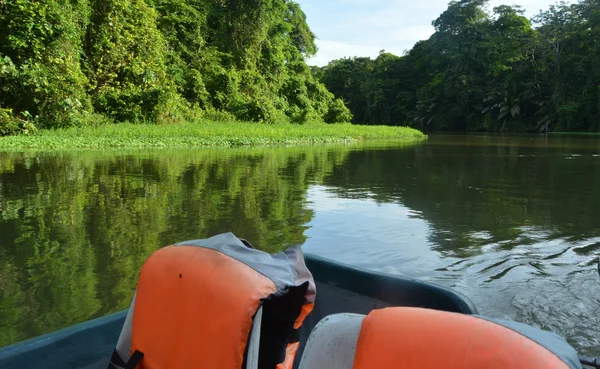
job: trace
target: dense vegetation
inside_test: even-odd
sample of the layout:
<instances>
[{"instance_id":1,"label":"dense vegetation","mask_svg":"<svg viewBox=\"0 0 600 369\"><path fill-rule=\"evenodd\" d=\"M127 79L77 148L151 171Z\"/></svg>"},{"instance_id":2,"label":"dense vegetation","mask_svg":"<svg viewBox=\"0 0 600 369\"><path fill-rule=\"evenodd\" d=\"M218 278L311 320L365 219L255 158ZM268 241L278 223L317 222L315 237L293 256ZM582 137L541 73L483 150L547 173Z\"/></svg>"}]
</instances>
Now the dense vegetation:
<instances>
[{"instance_id":1,"label":"dense vegetation","mask_svg":"<svg viewBox=\"0 0 600 369\"><path fill-rule=\"evenodd\" d=\"M215 120L286 121L301 123L309 121L346 122L352 119L348 109L313 77L304 59L316 53L315 39L298 4L288 0L12 0L0 2L0 135L32 131L36 129L90 125L106 121L164 123L178 122L200 116Z\"/></svg>"},{"instance_id":2,"label":"dense vegetation","mask_svg":"<svg viewBox=\"0 0 600 369\"><path fill-rule=\"evenodd\" d=\"M496 6L491 14L485 11L488 0L453 0L443 14L433 22L436 31L428 40L419 42L402 57L383 52L374 60L367 58L348 58L334 61L323 68L313 68L313 72L337 96L342 97L354 115L353 122L357 123L394 125L407 124L423 130L482 131L577 131L600 132L600 0L580 0L575 4L558 3L530 20L523 16L523 10L517 6Z\"/></svg>"},{"instance_id":3,"label":"dense vegetation","mask_svg":"<svg viewBox=\"0 0 600 369\"><path fill-rule=\"evenodd\" d=\"M23 135L4 137L0 142L0 151L11 151L27 149L47 150L54 149L163 148L185 148L203 146L254 146L348 142L354 142L366 140L397 141L411 142L425 140L426 136L421 132L407 127L373 126L345 124L296 124L292 125L287 123L259 124L244 122L203 122L203 124L185 123L174 125L131 124L107 125L80 128L74 127L40 131L33 135Z\"/></svg>"}]
</instances>

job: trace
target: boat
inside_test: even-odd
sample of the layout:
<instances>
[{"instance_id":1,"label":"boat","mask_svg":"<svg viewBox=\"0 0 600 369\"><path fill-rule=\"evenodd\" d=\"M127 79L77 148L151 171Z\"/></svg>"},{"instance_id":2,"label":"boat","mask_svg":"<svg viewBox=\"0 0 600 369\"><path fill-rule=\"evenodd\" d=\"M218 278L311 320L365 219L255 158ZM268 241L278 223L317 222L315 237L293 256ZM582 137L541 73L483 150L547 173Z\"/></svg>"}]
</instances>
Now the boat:
<instances>
[{"instance_id":1,"label":"boat","mask_svg":"<svg viewBox=\"0 0 600 369\"><path fill-rule=\"evenodd\" d=\"M456 291L442 286L401 276L385 274L361 269L311 254L305 254L304 258L306 265L313 275L318 293L313 311L306 319L299 333L301 342L293 367L297 368L305 345L313 328L326 317L339 313L369 314L372 310L399 306L423 308L469 315L479 314L476 307L467 297ZM117 313L85 322L54 332L11 345L0 349L0 368L5 369L39 368L50 369L56 368L79 369L106 369L129 311L125 310ZM600 369L600 360L582 359L584 363Z\"/></svg>"}]
</instances>

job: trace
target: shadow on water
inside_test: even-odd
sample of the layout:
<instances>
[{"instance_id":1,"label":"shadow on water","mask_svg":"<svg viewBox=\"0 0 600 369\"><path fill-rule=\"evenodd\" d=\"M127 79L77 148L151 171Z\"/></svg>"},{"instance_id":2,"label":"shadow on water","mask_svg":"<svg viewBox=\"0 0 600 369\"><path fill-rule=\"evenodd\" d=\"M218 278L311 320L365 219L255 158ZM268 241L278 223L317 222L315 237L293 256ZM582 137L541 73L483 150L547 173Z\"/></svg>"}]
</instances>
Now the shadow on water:
<instances>
[{"instance_id":1,"label":"shadow on water","mask_svg":"<svg viewBox=\"0 0 600 369\"><path fill-rule=\"evenodd\" d=\"M157 248L175 242L231 231L272 252L294 243L303 243L305 250L375 270L412 276L451 286L470 296L484 314L518 320L555 331L569 339L583 354L600 356L600 280L594 266L600 247L600 137L564 136L463 136L442 135L430 137L428 143L405 147L360 145L292 148L236 149L95 153L0 154L0 346L125 308L130 300L142 262Z\"/></svg>"}]
</instances>

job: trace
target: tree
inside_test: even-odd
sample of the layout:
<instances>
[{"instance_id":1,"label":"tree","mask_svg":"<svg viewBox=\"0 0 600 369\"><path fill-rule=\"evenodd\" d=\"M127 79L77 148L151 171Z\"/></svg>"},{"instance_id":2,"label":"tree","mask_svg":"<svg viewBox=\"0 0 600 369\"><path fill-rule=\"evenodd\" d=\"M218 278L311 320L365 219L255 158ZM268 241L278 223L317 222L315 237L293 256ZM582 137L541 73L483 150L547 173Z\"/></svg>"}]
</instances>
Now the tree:
<instances>
[{"instance_id":1,"label":"tree","mask_svg":"<svg viewBox=\"0 0 600 369\"><path fill-rule=\"evenodd\" d=\"M351 114L312 74L305 60L316 53L315 37L306 21L306 16L298 4L289 0L107 0L16 0L0 2L0 135L31 132L36 126L44 128L83 125L100 121L170 123L202 117L270 122L279 121L297 122L349 121Z\"/></svg>"},{"instance_id":2,"label":"tree","mask_svg":"<svg viewBox=\"0 0 600 369\"><path fill-rule=\"evenodd\" d=\"M519 7L501 6L494 8L494 19L491 25L490 43L497 46L491 49L488 65L487 77L489 82L482 112L486 116L486 129L504 131L511 131L530 130L535 128L534 120L535 114L539 107L538 103L542 97L539 84L536 80L534 67L535 51L538 46L538 40L529 20L523 16L523 10Z\"/></svg>"},{"instance_id":3,"label":"tree","mask_svg":"<svg viewBox=\"0 0 600 369\"><path fill-rule=\"evenodd\" d=\"M429 39L418 42L403 56L397 57L383 53L376 59L360 58L335 60L318 72L314 72L336 96L341 96L354 115L354 123L407 124L423 130L538 132L559 131L600 131L599 74L600 4L599 0L580 0L577 4L558 3L534 18L535 28L519 6L497 6L491 14L485 11L487 0L454 0L434 22L435 32Z\"/></svg>"},{"instance_id":4,"label":"tree","mask_svg":"<svg viewBox=\"0 0 600 369\"><path fill-rule=\"evenodd\" d=\"M86 92L88 82L81 69L82 42L80 37L88 22L87 1L45 0L41 1L16 0L0 2L0 80L0 109L5 109L5 113L10 111L11 119L32 121L40 127L60 127L83 124L91 110L90 99Z\"/></svg>"},{"instance_id":5,"label":"tree","mask_svg":"<svg viewBox=\"0 0 600 369\"><path fill-rule=\"evenodd\" d=\"M93 0L91 23L87 31L86 40L87 71L91 84L90 92L96 111L103 113L118 121L155 121L163 113L161 109L172 96L173 86L172 80L168 77L165 58L166 42L156 27L157 17L156 11L143 0Z\"/></svg>"},{"instance_id":6,"label":"tree","mask_svg":"<svg viewBox=\"0 0 600 369\"><path fill-rule=\"evenodd\" d=\"M323 74L322 81L335 96L342 98L346 105L351 110L354 117L353 122L358 123L367 123L367 101L364 90L366 83L370 77L373 66L373 61L369 58L346 58L333 61L323 68Z\"/></svg>"}]
</instances>

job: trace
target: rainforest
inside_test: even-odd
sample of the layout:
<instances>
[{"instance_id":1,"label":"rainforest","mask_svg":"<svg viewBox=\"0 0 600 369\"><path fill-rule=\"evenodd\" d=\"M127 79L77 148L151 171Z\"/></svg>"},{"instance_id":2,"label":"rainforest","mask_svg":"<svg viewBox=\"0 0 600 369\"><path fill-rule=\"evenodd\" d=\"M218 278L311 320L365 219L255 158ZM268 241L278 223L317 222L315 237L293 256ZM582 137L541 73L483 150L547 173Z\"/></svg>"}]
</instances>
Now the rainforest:
<instances>
[{"instance_id":1,"label":"rainforest","mask_svg":"<svg viewBox=\"0 0 600 369\"><path fill-rule=\"evenodd\" d=\"M600 0L583 0L569 3L561 2L551 6L531 19L524 16L524 9L519 6L499 6L491 8L487 0L461 0L450 2L448 8L433 23L435 31L429 39L416 43L412 49L399 56L382 51L376 59L362 57L348 58L333 61L323 68L313 68L313 73L338 97L342 97L353 114L353 122L367 124L407 125L427 131L556 132L600 132Z\"/></svg>"},{"instance_id":2,"label":"rainforest","mask_svg":"<svg viewBox=\"0 0 600 369\"><path fill-rule=\"evenodd\" d=\"M352 118L349 109L313 77L305 59L316 52L315 37L307 25L305 15L296 3L285 0L2 0L0 5L0 135L35 131L37 129L97 125L108 122L121 122L171 124L201 118L220 121L311 122L347 122Z\"/></svg>"},{"instance_id":3,"label":"rainforest","mask_svg":"<svg viewBox=\"0 0 600 369\"><path fill-rule=\"evenodd\" d=\"M382 51L377 58L350 57L332 61L324 67L309 66L310 58L318 52L315 37L299 4L288 0L0 0L0 136L34 133L39 130L97 126L121 122L167 125L198 121L288 123L352 123L364 125L409 126L423 131L554 132L600 132L600 0L582 0L572 3L559 2L529 20L519 5L490 7L487 0L454 0L433 23L434 32L429 39L420 41L400 56Z\"/></svg>"}]
</instances>

